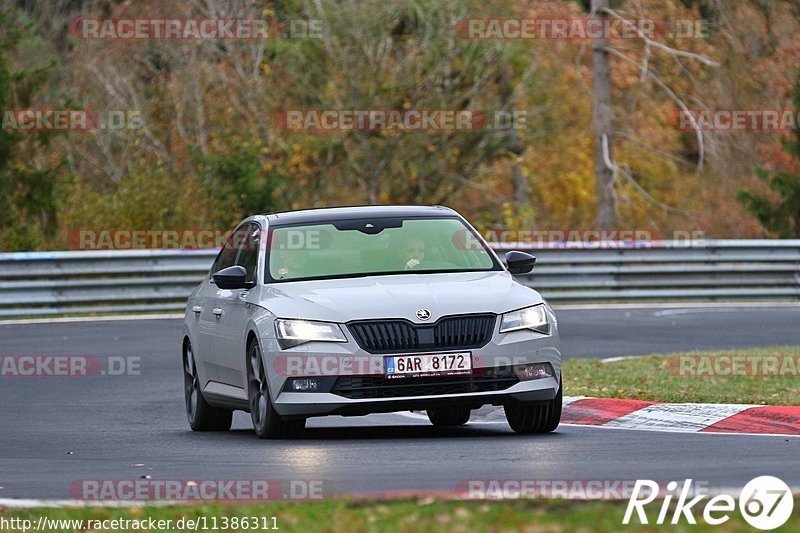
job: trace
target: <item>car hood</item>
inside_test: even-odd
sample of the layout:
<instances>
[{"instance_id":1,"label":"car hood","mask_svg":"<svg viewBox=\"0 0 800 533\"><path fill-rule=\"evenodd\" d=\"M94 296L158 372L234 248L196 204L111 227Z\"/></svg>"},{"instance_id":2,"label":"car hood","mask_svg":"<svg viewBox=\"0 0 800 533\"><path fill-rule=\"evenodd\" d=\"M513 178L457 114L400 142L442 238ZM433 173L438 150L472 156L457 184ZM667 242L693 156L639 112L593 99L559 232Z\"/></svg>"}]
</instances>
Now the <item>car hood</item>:
<instances>
[{"instance_id":1,"label":"car hood","mask_svg":"<svg viewBox=\"0 0 800 533\"><path fill-rule=\"evenodd\" d=\"M261 286L253 291L249 300L267 309L278 317L344 322L352 320L376 318L403 318L419 323L423 322L416 317L417 309L426 308L432 315L426 322L430 323L445 315L490 312L497 314L543 302L537 292L516 282L508 272L486 272L423 274L407 274L313 281L287 282Z\"/></svg>"}]
</instances>

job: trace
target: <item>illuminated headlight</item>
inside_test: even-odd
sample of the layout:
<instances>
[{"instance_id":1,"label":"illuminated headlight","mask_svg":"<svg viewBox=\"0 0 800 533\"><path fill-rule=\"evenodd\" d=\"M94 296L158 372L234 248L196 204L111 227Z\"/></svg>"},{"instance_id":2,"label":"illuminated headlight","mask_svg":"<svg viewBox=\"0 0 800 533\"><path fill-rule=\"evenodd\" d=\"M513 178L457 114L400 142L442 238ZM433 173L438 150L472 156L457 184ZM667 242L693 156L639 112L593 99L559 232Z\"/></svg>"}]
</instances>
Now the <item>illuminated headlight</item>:
<instances>
[{"instance_id":1,"label":"illuminated headlight","mask_svg":"<svg viewBox=\"0 0 800 533\"><path fill-rule=\"evenodd\" d=\"M549 334L550 330L547 313L543 304L542 304L518 310L503 314L500 327L500 333L504 333L519 330L527 329L545 334Z\"/></svg>"},{"instance_id":2,"label":"illuminated headlight","mask_svg":"<svg viewBox=\"0 0 800 533\"><path fill-rule=\"evenodd\" d=\"M275 321L278 342L282 349L313 341L334 342L347 342L347 340L338 324L333 323L291 319L278 319Z\"/></svg>"}]
</instances>

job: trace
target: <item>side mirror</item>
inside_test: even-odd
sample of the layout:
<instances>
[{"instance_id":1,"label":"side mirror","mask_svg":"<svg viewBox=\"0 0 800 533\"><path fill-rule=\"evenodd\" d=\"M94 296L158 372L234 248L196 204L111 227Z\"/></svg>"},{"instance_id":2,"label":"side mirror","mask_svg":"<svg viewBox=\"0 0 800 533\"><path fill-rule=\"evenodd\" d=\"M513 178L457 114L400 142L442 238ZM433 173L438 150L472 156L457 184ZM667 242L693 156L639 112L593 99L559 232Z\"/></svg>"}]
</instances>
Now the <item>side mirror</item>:
<instances>
[{"instance_id":1,"label":"side mirror","mask_svg":"<svg viewBox=\"0 0 800 533\"><path fill-rule=\"evenodd\" d=\"M255 284L252 282L247 282L246 279L247 273L244 267L239 265L235 265L220 270L212 276L214 283L221 289L247 289L252 288Z\"/></svg>"},{"instance_id":2,"label":"side mirror","mask_svg":"<svg viewBox=\"0 0 800 533\"><path fill-rule=\"evenodd\" d=\"M511 274L525 274L531 272L537 259L532 255L528 253L514 250L507 252L505 256L508 270Z\"/></svg>"}]
</instances>

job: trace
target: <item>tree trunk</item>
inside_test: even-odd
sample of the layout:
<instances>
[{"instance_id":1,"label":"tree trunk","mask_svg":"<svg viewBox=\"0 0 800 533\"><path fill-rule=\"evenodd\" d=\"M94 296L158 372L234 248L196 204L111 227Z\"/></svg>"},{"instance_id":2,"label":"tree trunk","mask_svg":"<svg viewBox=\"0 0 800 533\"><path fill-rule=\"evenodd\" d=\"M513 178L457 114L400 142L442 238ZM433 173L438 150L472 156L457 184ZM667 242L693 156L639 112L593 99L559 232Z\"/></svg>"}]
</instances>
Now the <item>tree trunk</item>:
<instances>
[{"instance_id":1,"label":"tree trunk","mask_svg":"<svg viewBox=\"0 0 800 533\"><path fill-rule=\"evenodd\" d=\"M529 187L528 180L522 170L522 165L516 161L512 163L512 168L514 191L514 200L517 210L528 207L530 203ZM509 135L508 149L517 159L523 153L524 149L518 134L512 125Z\"/></svg>"},{"instance_id":2,"label":"tree trunk","mask_svg":"<svg viewBox=\"0 0 800 533\"><path fill-rule=\"evenodd\" d=\"M608 167L604 153L604 138L606 139L608 160L613 161L612 124L613 115L611 99L610 62L609 54L606 49L609 43L607 37L592 40L592 67L593 89L592 95L593 111L593 123L595 146L595 166L597 203L596 220L597 229L614 229L616 225L617 205L617 200L614 188L614 175L612 169ZM591 17L607 19L609 15L603 10L608 7L608 0L591 0Z\"/></svg>"}]
</instances>

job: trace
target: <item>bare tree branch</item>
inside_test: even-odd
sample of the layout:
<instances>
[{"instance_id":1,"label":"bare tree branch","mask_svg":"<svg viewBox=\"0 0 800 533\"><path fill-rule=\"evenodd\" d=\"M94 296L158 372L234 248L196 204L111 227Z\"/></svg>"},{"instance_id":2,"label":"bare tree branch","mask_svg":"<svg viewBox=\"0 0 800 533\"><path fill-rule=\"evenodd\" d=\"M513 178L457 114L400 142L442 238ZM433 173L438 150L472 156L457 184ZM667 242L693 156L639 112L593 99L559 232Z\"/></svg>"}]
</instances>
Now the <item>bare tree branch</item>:
<instances>
[{"instance_id":1,"label":"bare tree branch","mask_svg":"<svg viewBox=\"0 0 800 533\"><path fill-rule=\"evenodd\" d=\"M624 18L617 12L609 7L602 10L620 21L634 30L641 40L642 39L647 47L653 47L664 51L673 56L679 56L693 59L702 63L708 66L717 67L721 66L718 62L701 54L679 50L663 44L648 37L635 25L633 21Z\"/></svg>"},{"instance_id":2,"label":"bare tree branch","mask_svg":"<svg viewBox=\"0 0 800 533\"><path fill-rule=\"evenodd\" d=\"M606 166L613 172L615 176L622 175L644 199L667 212L684 216L692 216L691 212L676 208L658 200L646 191L635 179L629 171L618 166L609 156L608 140L607 136L603 136L602 148L603 152L603 160Z\"/></svg>"},{"instance_id":3,"label":"bare tree branch","mask_svg":"<svg viewBox=\"0 0 800 533\"><path fill-rule=\"evenodd\" d=\"M703 134L694 117L684 102L656 75L649 69L646 74L676 103L689 119L696 133L699 153L696 171L699 175L703 166L705 155ZM641 64L622 53L612 47L607 47L609 53L641 69Z\"/></svg>"}]
</instances>

